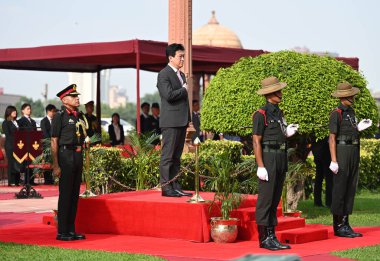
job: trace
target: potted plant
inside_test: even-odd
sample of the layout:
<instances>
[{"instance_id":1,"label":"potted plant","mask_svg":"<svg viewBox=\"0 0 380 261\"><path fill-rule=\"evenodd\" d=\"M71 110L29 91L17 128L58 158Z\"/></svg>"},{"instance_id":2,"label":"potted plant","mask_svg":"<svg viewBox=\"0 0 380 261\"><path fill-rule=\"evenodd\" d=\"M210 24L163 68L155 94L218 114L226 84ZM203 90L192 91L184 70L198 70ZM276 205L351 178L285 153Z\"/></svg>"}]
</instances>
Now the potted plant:
<instances>
[{"instance_id":1,"label":"potted plant","mask_svg":"<svg viewBox=\"0 0 380 261\"><path fill-rule=\"evenodd\" d=\"M212 177L207 181L214 192L215 190L214 198L210 205L210 211L214 205L220 206L221 217L211 217L211 236L214 241L218 243L228 243L233 242L236 240L238 232L238 227L239 219L230 217L231 211L238 208L243 198L243 196L238 192L239 188L239 184L237 180L235 171L236 167L226 153L222 153L213 157L205 167L209 172Z\"/></svg>"}]
</instances>

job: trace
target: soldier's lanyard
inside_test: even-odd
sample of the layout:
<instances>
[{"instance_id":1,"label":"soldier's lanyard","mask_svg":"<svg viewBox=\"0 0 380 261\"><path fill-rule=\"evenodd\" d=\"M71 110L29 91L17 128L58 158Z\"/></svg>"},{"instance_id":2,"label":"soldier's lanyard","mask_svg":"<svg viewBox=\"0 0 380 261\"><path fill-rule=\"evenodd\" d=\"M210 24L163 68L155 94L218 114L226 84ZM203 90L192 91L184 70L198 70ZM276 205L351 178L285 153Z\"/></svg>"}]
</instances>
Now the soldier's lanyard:
<instances>
[{"instance_id":1,"label":"soldier's lanyard","mask_svg":"<svg viewBox=\"0 0 380 261\"><path fill-rule=\"evenodd\" d=\"M286 134L286 127L287 127L286 123L284 123L282 119L283 119L283 117L279 117L272 113L273 112L267 111L268 115L269 116L279 123L281 130L285 136Z\"/></svg>"}]
</instances>

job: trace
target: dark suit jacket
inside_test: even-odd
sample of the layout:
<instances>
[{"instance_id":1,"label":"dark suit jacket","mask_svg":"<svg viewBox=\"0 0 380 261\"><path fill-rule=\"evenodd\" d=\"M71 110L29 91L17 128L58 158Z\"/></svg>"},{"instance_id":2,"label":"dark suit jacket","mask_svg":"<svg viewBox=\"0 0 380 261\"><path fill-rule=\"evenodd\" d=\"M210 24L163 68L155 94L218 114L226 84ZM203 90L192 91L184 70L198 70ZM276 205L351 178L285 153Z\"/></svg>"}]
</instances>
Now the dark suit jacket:
<instances>
[{"instance_id":1,"label":"dark suit jacket","mask_svg":"<svg viewBox=\"0 0 380 261\"><path fill-rule=\"evenodd\" d=\"M17 127L11 122L13 121L4 120L2 124L2 130L5 135L5 145L4 143L5 150L9 150L13 152L14 142L15 132L17 129Z\"/></svg>"},{"instance_id":2,"label":"dark suit jacket","mask_svg":"<svg viewBox=\"0 0 380 261\"><path fill-rule=\"evenodd\" d=\"M19 126L20 130L35 130L37 129L36 122L31 118L30 117L31 121L30 121L24 116L22 116L17 122Z\"/></svg>"},{"instance_id":3,"label":"dark suit jacket","mask_svg":"<svg viewBox=\"0 0 380 261\"><path fill-rule=\"evenodd\" d=\"M146 133L150 132L154 130L152 126L152 120L151 115L148 115L148 119L147 117L146 119L142 113L140 116L140 127L141 133ZM137 122L136 124L136 130L137 128Z\"/></svg>"},{"instance_id":4,"label":"dark suit jacket","mask_svg":"<svg viewBox=\"0 0 380 261\"><path fill-rule=\"evenodd\" d=\"M49 119L46 117L45 117L41 120L40 125L40 126L42 130L43 134L43 138L51 138L51 125Z\"/></svg>"},{"instance_id":5,"label":"dark suit jacket","mask_svg":"<svg viewBox=\"0 0 380 261\"><path fill-rule=\"evenodd\" d=\"M118 140L116 139L116 135L114 129L114 127L111 123L108 127L108 132L110 137L111 143L112 146L121 145L125 144L124 143L124 134L123 125L119 125L120 129L120 140Z\"/></svg>"},{"instance_id":6,"label":"dark suit jacket","mask_svg":"<svg viewBox=\"0 0 380 261\"><path fill-rule=\"evenodd\" d=\"M13 154L14 147L15 133L17 129L17 128L12 122L12 121L5 120L2 124L2 128L3 132L5 135L5 142L4 146L6 153L8 161L9 174L10 173L16 173L20 171L20 167L17 161L14 159Z\"/></svg>"},{"instance_id":7,"label":"dark suit jacket","mask_svg":"<svg viewBox=\"0 0 380 261\"><path fill-rule=\"evenodd\" d=\"M161 99L161 103L160 120L159 122L160 128L171 127L183 127L187 126L191 119L189 107L188 94L186 88L183 87L177 75L171 67L168 65L163 69L162 69L158 75L157 86ZM187 82L184 75L181 71L181 75L184 82Z\"/></svg>"}]
</instances>

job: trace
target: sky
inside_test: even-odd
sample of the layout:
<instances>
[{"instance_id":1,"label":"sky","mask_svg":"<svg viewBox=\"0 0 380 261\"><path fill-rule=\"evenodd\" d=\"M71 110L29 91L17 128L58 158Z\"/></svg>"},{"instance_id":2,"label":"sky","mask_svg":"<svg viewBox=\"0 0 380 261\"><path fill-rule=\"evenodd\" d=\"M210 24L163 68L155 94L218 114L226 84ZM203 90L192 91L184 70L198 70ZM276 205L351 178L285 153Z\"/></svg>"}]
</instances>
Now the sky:
<instances>
[{"instance_id":1,"label":"sky","mask_svg":"<svg viewBox=\"0 0 380 261\"><path fill-rule=\"evenodd\" d=\"M380 24L380 0L320 0L316 1L300 0L193 0L193 31L207 23L211 16L211 11L215 10L217 19L220 24L234 31L240 39L244 49L261 49L272 52L291 49L295 47L307 47L312 51L333 52L345 57L359 57L360 70L368 81L368 88L374 91L380 91ZM48 45L115 41L135 39L168 41L168 0L79 0L0 0L0 48L34 47ZM0 70L0 85L6 94L18 94L42 100L42 92L46 83L49 85L48 99L53 98L57 92L69 84L67 73L5 70ZM135 69L119 69L111 71L111 84L126 88L129 101L136 102L135 83L136 75ZM156 74L142 71L140 75L141 81L141 95L156 92Z\"/></svg>"}]
</instances>

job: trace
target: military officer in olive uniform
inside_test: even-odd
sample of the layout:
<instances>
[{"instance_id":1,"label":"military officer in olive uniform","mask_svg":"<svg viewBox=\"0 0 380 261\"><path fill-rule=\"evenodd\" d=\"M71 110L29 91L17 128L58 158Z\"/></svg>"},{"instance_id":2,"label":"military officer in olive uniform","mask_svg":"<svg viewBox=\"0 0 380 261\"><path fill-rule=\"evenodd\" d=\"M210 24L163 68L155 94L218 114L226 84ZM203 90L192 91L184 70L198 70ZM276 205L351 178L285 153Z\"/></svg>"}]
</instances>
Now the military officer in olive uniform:
<instances>
[{"instance_id":1,"label":"military officer in olive uniform","mask_svg":"<svg viewBox=\"0 0 380 261\"><path fill-rule=\"evenodd\" d=\"M67 87L57 94L63 103L62 110L53 117L52 123L51 142L53 162L53 173L59 177L58 221L58 233L56 239L66 241L85 239L85 236L75 232L75 220L81 180L83 164L83 157L82 150L86 132L86 120L83 114L76 109L80 106L78 94L75 83Z\"/></svg>"},{"instance_id":2,"label":"military officer in olive uniform","mask_svg":"<svg viewBox=\"0 0 380 261\"><path fill-rule=\"evenodd\" d=\"M341 237L361 237L362 234L354 232L349 223L348 216L352 213L356 189L358 181L360 144L359 146L359 132L371 126L373 121L365 119L358 123L352 106L354 102L355 95L359 93L359 89L346 82L337 85L337 90L331 95L340 99L340 105L330 114L329 127L330 132L329 141L329 145L331 157L330 169L334 173L331 211L333 215L333 226L335 235Z\"/></svg>"},{"instance_id":3,"label":"military officer in olive uniform","mask_svg":"<svg viewBox=\"0 0 380 261\"><path fill-rule=\"evenodd\" d=\"M274 228L277 224L277 218L276 214L278 205L281 197L283 184L287 170L287 161L286 138L294 135L299 126L295 124L286 125L283 114L278 105L282 99L282 90L287 84L283 82L279 82L277 78L272 76L261 81L262 87L256 92L261 95L265 95L267 102L265 106L261 108L253 114L253 141L255 157L258 165L257 174L259 178L259 186L258 199L256 207L256 222L258 226L259 238L259 244L261 248L272 250L290 249L290 246L281 244L276 237Z\"/></svg>"}]
</instances>

